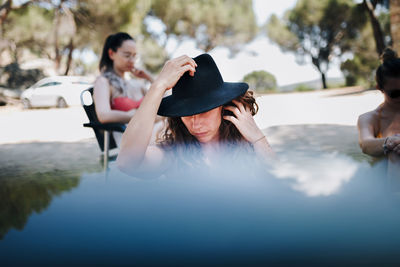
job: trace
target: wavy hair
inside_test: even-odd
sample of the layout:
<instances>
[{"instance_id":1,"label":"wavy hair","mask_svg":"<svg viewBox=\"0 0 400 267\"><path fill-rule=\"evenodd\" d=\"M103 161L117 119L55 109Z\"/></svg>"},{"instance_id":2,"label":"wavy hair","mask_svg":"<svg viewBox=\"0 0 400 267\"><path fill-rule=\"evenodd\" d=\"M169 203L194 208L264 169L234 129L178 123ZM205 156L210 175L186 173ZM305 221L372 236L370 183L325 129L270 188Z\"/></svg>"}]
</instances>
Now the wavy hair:
<instances>
[{"instance_id":1,"label":"wavy hair","mask_svg":"<svg viewBox=\"0 0 400 267\"><path fill-rule=\"evenodd\" d=\"M166 149L172 149L178 147L185 152L189 152L194 150L200 148L200 142L192 135L190 133L182 121L180 117L169 117L167 126L162 136L158 141L161 146ZM219 134L221 143L222 143L228 147L232 147L239 146L252 149L252 145L242 135L233 123L222 118L221 124L219 128ZM259 108L256 102L252 91L248 91L243 95L237 97L236 100L243 104L245 108L250 110L253 116L257 113ZM228 115L229 111L223 110L221 116ZM235 105L231 102L222 105L224 106Z\"/></svg>"}]
</instances>

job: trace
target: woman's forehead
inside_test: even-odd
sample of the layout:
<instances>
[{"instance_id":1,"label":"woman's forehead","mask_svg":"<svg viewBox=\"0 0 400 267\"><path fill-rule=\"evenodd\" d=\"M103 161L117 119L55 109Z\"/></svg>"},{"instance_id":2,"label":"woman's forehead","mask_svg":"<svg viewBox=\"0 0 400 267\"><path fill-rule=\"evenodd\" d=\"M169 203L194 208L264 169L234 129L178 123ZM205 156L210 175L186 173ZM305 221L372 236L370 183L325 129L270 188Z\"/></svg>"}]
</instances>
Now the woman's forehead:
<instances>
[{"instance_id":1,"label":"woman's forehead","mask_svg":"<svg viewBox=\"0 0 400 267\"><path fill-rule=\"evenodd\" d=\"M136 52L136 43L132 40L126 40L122 43L121 47L119 47L120 50L126 52Z\"/></svg>"}]
</instances>

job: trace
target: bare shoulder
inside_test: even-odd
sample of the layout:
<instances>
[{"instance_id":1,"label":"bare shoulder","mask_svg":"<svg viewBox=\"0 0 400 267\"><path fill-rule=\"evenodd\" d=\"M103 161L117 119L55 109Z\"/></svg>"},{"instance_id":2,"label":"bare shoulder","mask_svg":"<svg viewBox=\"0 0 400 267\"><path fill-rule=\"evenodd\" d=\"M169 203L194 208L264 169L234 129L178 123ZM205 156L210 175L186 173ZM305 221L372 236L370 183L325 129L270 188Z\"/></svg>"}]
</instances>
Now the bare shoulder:
<instances>
[{"instance_id":1,"label":"bare shoulder","mask_svg":"<svg viewBox=\"0 0 400 267\"><path fill-rule=\"evenodd\" d=\"M107 79L106 77L105 79L105 77L101 75L97 77L94 84L95 89L96 87L98 88L102 88L106 87L107 88L109 87L109 83Z\"/></svg>"},{"instance_id":2,"label":"bare shoulder","mask_svg":"<svg viewBox=\"0 0 400 267\"><path fill-rule=\"evenodd\" d=\"M376 109L362 114L358 117L358 124L373 124L378 121L379 117L379 111L377 107Z\"/></svg>"}]
</instances>

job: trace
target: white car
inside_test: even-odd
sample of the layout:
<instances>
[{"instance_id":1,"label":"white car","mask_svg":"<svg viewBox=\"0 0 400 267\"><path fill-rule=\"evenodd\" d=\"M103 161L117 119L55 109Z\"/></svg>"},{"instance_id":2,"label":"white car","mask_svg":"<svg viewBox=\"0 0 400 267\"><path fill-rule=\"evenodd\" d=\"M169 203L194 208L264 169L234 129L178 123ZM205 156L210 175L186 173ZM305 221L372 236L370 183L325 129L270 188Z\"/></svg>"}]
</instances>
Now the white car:
<instances>
[{"instance_id":1,"label":"white car","mask_svg":"<svg viewBox=\"0 0 400 267\"><path fill-rule=\"evenodd\" d=\"M42 79L32 86L24 91L21 95L21 100L24 108L41 107L54 107L62 108L73 105L80 105L80 95L82 91L94 85L88 82L86 77L74 76L55 76Z\"/></svg>"}]
</instances>

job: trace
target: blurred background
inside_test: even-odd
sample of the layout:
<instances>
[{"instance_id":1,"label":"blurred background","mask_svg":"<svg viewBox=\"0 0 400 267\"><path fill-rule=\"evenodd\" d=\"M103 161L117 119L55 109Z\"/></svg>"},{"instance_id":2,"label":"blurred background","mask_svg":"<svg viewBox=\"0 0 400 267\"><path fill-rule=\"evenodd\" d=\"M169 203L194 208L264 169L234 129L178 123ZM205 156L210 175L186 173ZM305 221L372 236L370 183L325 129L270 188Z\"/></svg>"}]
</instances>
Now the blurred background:
<instances>
[{"instance_id":1,"label":"blurred background","mask_svg":"<svg viewBox=\"0 0 400 267\"><path fill-rule=\"evenodd\" d=\"M281 1L243 0L195 1L173 0L127 0L117 1L95 0L50 0L46 1L2 0L0 10L0 91L2 105L10 103L25 89L44 77L56 75L76 75L94 78L98 73L99 54L106 36L117 31L127 31L138 41L140 55L139 64L155 74L159 71L165 61L169 58L184 54L192 56L205 52L211 53L216 59L225 80L237 81L246 80L257 92L302 91L332 87L352 86L357 85L367 88L374 87L374 70L379 64L379 57L384 47L390 45L399 50L399 38L400 2L396 0L371 1L345 0L287 0Z\"/></svg>"}]
</instances>

